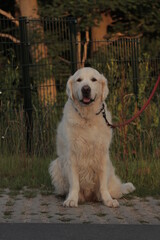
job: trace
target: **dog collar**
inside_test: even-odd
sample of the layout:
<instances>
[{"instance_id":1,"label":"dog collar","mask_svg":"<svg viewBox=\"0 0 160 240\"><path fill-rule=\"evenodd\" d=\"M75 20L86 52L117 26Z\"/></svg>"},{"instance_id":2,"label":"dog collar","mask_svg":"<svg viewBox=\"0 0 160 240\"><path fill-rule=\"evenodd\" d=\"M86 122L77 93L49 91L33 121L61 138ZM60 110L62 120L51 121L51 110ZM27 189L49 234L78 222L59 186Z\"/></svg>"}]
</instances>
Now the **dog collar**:
<instances>
[{"instance_id":1,"label":"dog collar","mask_svg":"<svg viewBox=\"0 0 160 240\"><path fill-rule=\"evenodd\" d=\"M102 115L108 127L109 126L111 128L115 128L115 126L109 123L109 121L107 119L105 109L105 105L106 104L102 103L102 107L98 113L95 114L98 115L102 112Z\"/></svg>"}]
</instances>

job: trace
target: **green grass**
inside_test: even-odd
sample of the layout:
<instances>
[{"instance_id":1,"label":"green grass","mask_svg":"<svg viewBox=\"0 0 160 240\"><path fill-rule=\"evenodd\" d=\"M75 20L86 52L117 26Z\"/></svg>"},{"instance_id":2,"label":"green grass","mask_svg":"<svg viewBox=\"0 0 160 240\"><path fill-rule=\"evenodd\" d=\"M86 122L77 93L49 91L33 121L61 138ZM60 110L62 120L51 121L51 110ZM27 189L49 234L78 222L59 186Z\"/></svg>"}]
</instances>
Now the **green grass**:
<instances>
[{"instance_id":1,"label":"green grass","mask_svg":"<svg viewBox=\"0 0 160 240\"><path fill-rule=\"evenodd\" d=\"M160 150L159 152L160 146L159 127L156 129L148 128L149 130L138 131L135 129L137 122L128 126L124 129L120 130L115 130L111 148L111 158L114 165L116 169L116 172L124 182L128 181L132 182L135 186L136 190L134 194L138 196L145 196L150 195L159 196L160 194Z\"/></svg>"},{"instance_id":2,"label":"green grass","mask_svg":"<svg viewBox=\"0 0 160 240\"><path fill-rule=\"evenodd\" d=\"M45 158L27 157L23 158L19 156L5 156L0 155L0 173L1 179L0 184L0 188L8 188L16 190L19 190L26 186L30 188L40 188L43 192L50 191L51 187L50 177L49 176L48 171L48 167L51 160L50 158L46 159ZM29 193L25 193L29 195L31 194Z\"/></svg>"},{"instance_id":3,"label":"green grass","mask_svg":"<svg viewBox=\"0 0 160 240\"><path fill-rule=\"evenodd\" d=\"M116 169L116 173L120 176L123 181L128 181L132 182L135 186L136 188L136 192L135 190L134 195L143 197L146 196L150 195L155 196L159 196L160 194L160 161L152 159L152 161L141 161L137 162L133 160L132 161L128 161L127 165L127 169L124 162L119 163L115 165Z\"/></svg>"},{"instance_id":4,"label":"green grass","mask_svg":"<svg viewBox=\"0 0 160 240\"><path fill-rule=\"evenodd\" d=\"M0 187L1 189L5 188L9 188L15 190L19 190L26 186L29 188L35 189L37 188L41 190L45 194L49 194L52 192L52 188L49 174L48 169L49 164L52 159L50 158L45 158L29 157L23 158L19 156L4 156L0 155L0 177L1 175ZM115 162L116 173L120 176L123 181L132 181L136 188L134 195L139 196L147 196L149 195L156 196L160 195L160 161L152 159L152 161L147 160L138 162L134 160L128 159L127 166L127 175L126 172L126 162L120 161ZM26 191L25 193L27 197L34 197L31 191Z\"/></svg>"}]
</instances>

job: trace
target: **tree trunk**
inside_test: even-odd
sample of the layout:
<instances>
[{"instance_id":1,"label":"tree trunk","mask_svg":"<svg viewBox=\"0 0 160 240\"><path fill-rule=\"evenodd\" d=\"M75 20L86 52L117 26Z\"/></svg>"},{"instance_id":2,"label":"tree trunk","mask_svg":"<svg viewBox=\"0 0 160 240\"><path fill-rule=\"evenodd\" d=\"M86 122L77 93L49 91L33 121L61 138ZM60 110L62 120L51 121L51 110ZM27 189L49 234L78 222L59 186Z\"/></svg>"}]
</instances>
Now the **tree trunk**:
<instances>
[{"instance_id":1,"label":"tree trunk","mask_svg":"<svg viewBox=\"0 0 160 240\"><path fill-rule=\"evenodd\" d=\"M107 32L108 26L112 24L113 22L112 18L111 18L110 14L105 15L104 13L102 14L101 15L102 19L99 24L97 22L95 23L99 25L97 26L92 27L91 32L92 41L97 41L97 44L92 46L92 51L96 51L98 47L102 46L103 44L104 46L105 37L107 36Z\"/></svg>"},{"instance_id":2,"label":"tree trunk","mask_svg":"<svg viewBox=\"0 0 160 240\"><path fill-rule=\"evenodd\" d=\"M38 11L38 7L37 0L17 0L18 5L19 5L21 16L25 16L30 18L39 19Z\"/></svg>"},{"instance_id":3,"label":"tree trunk","mask_svg":"<svg viewBox=\"0 0 160 240\"><path fill-rule=\"evenodd\" d=\"M44 81L38 85L38 93L41 100L45 105L50 104L54 104L54 103L56 100L56 90L55 79L52 77L48 78L50 79L44 79ZM35 19L39 19L40 18L38 14L38 7L37 0L17 0L17 4L19 5L20 11L21 16L25 16L29 18ZM36 49L32 47L31 48L31 55L34 61L37 63L41 60L46 58L47 60L49 64L53 64L52 63L51 59L47 59L47 58L48 58L48 50L47 46L43 43L39 43L36 48ZM44 39L44 32L43 28L40 24L40 22L36 22L36 26L34 21L33 23L28 26L30 26L30 30L33 30L33 35L35 30L40 36L40 38Z\"/></svg>"}]
</instances>

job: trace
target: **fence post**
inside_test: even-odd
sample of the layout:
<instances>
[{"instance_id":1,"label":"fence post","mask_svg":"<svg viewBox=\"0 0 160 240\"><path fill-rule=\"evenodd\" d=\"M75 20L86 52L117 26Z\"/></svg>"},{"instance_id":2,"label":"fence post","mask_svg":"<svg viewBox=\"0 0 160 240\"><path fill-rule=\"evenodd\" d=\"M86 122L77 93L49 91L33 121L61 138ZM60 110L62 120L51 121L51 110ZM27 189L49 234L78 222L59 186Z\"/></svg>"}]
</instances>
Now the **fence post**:
<instances>
[{"instance_id":1,"label":"fence post","mask_svg":"<svg viewBox=\"0 0 160 240\"><path fill-rule=\"evenodd\" d=\"M75 19L74 21L72 20L69 21L70 42L70 46L71 60L71 74L74 74L77 69L77 49L76 45L77 47L76 40L76 28L77 20Z\"/></svg>"},{"instance_id":2,"label":"fence post","mask_svg":"<svg viewBox=\"0 0 160 240\"><path fill-rule=\"evenodd\" d=\"M20 62L22 77L23 88L24 106L25 118L26 132L27 130L26 137L26 141L27 153L31 154L32 136L33 129L32 112L32 99L30 85L29 66L29 48L28 35L27 22L27 18L25 17L20 17L19 19L20 39Z\"/></svg>"}]
</instances>

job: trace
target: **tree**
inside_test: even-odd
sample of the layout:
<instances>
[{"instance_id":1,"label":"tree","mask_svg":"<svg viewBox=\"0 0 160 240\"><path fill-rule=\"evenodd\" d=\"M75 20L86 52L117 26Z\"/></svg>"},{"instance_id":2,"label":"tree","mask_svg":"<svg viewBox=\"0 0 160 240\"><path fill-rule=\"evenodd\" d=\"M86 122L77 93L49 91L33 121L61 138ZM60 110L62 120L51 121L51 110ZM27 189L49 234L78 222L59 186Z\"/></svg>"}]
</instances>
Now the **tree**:
<instances>
[{"instance_id":1,"label":"tree","mask_svg":"<svg viewBox=\"0 0 160 240\"><path fill-rule=\"evenodd\" d=\"M44 79L44 81L38 84L38 93L40 97L41 100L45 105L49 103L53 104L55 102L56 98L56 87L55 80L52 75L47 79ZM21 16L25 16L29 18L34 19L40 20L40 17L38 13L38 7L37 0L16 0L16 5L14 15L18 16L17 17ZM48 54L48 48L43 42L38 44L36 50L33 51L33 47L31 46L30 50L30 54L32 57L32 61L36 63L37 63L44 59L48 59L51 65L51 59L49 59ZM31 24L30 25L30 36L33 40L36 30L36 35L40 36L39 37L39 38L44 39L44 33L43 26L41 26L40 21L37 21L36 28L35 30L35 25ZM8 12L1 9L0 10L0 14L6 18L14 23L17 28L19 28L19 23L18 18L15 18L8 10ZM4 38L8 38L16 44L20 42L20 40L14 36L10 34L8 34L1 32L0 37Z\"/></svg>"},{"instance_id":2,"label":"tree","mask_svg":"<svg viewBox=\"0 0 160 240\"><path fill-rule=\"evenodd\" d=\"M51 15L57 17L64 17L70 16L75 17L78 21L79 27L79 31L88 31L90 28L92 35L91 33L92 40L117 39L121 37L141 37L145 38L144 45L145 50L149 50L157 54L157 50L160 45L160 13L159 15L160 7L160 0L143 0L139 1L129 0L107 0L109 1L101 0L97 1L91 0L80 0L76 1L66 0L49 0L45 1L39 0L41 4L41 9L42 15ZM85 37L87 40L89 39Z\"/></svg>"},{"instance_id":3,"label":"tree","mask_svg":"<svg viewBox=\"0 0 160 240\"><path fill-rule=\"evenodd\" d=\"M40 98L45 105L49 103L54 103L56 98L56 87L55 80L52 75L49 79L44 79L44 82L40 83L40 84L38 88L38 92L40 96ZM37 0L16 0L18 5L20 9L21 16L25 16L29 18L36 19L40 19L40 17L38 13L38 5ZM33 51L32 52L33 48L31 48L31 52L33 59L37 62L38 62L42 59L43 59L47 58L48 52L47 46L43 43L39 43L37 47L36 51ZM44 38L44 32L43 28L40 24L40 21L36 26L36 30L33 26L34 29L32 30L38 32L39 38L45 39ZM34 33L33 31L32 36ZM51 62L51 60L48 61Z\"/></svg>"}]
</instances>

